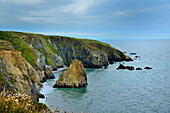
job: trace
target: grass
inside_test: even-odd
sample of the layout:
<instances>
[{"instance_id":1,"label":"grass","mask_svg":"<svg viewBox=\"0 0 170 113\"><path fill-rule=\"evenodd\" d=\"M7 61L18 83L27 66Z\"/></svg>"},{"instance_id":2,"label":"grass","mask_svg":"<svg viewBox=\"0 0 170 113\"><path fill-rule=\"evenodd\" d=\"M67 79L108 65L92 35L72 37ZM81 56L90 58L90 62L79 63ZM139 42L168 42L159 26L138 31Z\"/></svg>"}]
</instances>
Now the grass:
<instances>
[{"instance_id":1,"label":"grass","mask_svg":"<svg viewBox=\"0 0 170 113\"><path fill-rule=\"evenodd\" d=\"M36 102L31 100L31 97L25 94L15 93L7 91L4 89L0 94L0 112L5 113L51 113L51 112L47 107L47 106L41 103Z\"/></svg>"},{"instance_id":2,"label":"grass","mask_svg":"<svg viewBox=\"0 0 170 113\"><path fill-rule=\"evenodd\" d=\"M3 73L0 73L0 89L2 89L5 83L5 80L4 82L5 79L5 75L7 74Z\"/></svg>"},{"instance_id":3,"label":"grass","mask_svg":"<svg viewBox=\"0 0 170 113\"><path fill-rule=\"evenodd\" d=\"M25 42L20 39L19 40L19 36L23 36L25 35L21 33L9 32L2 32L1 30L0 35L0 39L3 40L9 41L13 46L15 50L20 51L22 55L33 67L35 66L36 56L34 52L33 48L32 48Z\"/></svg>"},{"instance_id":4,"label":"grass","mask_svg":"<svg viewBox=\"0 0 170 113\"><path fill-rule=\"evenodd\" d=\"M29 78L26 74L22 74L24 79L24 80L28 81L29 84Z\"/></svg>"}]
</instances>

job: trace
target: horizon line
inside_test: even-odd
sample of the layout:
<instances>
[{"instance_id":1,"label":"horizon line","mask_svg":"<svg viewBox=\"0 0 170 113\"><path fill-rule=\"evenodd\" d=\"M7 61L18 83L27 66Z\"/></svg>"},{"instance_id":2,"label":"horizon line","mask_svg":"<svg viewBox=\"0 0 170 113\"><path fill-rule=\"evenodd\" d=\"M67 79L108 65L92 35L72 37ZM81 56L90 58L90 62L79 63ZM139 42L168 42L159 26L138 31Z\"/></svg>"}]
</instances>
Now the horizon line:
<instances>
[{"instance_id":1,"label":"horizon line","mask_svg":"<svg viewBox=\"0 0 170 113\"><path fill-rule=\"evenodd\" d=\"M82 35L77 35L77 37L76 36L72 36L59 34L49 34L51 33L48 34L40 32L34 32L24 31L20 30L22 31L16 30L4 30L0 29L0 31L4 31L15 32L19 32L28 33L37 34L49 36L58 36L67 37L74 38L85 39L100 40L170 40L170 38L92 38L88 37L90 38L86 37L78 37L79 36L84 36ZM123 33L122 35L124 35Z\"/></svg>"}]
</instances>

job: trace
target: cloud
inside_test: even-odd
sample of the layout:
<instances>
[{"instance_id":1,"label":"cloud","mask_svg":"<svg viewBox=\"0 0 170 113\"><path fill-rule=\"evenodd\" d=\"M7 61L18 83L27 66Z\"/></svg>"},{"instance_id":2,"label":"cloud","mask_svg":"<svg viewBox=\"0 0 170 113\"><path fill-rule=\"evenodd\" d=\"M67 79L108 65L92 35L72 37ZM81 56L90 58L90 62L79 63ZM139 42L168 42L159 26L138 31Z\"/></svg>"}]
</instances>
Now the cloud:
<instances>
[{"instance_id":1,"label":"cloud","mask_svg":"<svg viewBox=\"0 0 170 113\"><path fill-rule=\"evenodd\" d=\"M127 16L131 14L145 13L149 13L157 10L161 7L155 7L157 8L153 7L155 8L149 8L137 9L129 10L117 11L113 12L113 15L116 16Z\"/></svg>"},{"instance_id":2,"label":"cloud","mask_svg":"<svg viewBox=\"0 0 170 113\"><path fill-rule=\"evenodd\" d=\"M91 25L96 23L97 22L96 19L98 17L94 16L85 16L77 18L75 17L70 17L62 15L60 15L46 16L49 15L53 15L51 14L47 14L47 15L43 15L41 16L42 15L36 16L38 15L27 16L19 18L19 20L32 23L43 23L41 22L48 23L56 24L65 25Z\"/></svg>"},{"instance_id":3,"label":"cloud","mask_svg":"<svg viewBox=\"0 0 170 113\"><path fill-rule=\"evenodd\" d=\"M86 14L89 8L93 6L98 5L106 1L107 0L74 0L74 2L68 5L61 7L61 11L65 13L69 13L73 14L80 15Z\"/></svg>"},{"instance_id":4,"label":"cloud","mask_svg":"<svg viewBox=\"0 0 170 113\"><path fill-rule=\"evenodd\" d=\"M93 24L97 22L96 18L99 18L99 16L94 15L90 15L86 14L89 8L92 6L98 5L102 3L107 0L74 0L74 1L67 5L62 6L62 5L55 8L44 9L39 11L30 11L27 15L27 16L20 17L19 19L23 21L32 22L45 22L59 24L75 24L86 25Z\"/></svg>"},{"instance_id":5,"label":"cloud","mask_svg":"<svg viewBox=\"0 0 170 113\"><path fill-rule=\"evenodd\" d=\"M2 0L0 1L6 3L4 2L9 3L11 3L25 5L31 5L40 3L46 1L44 0Z\"/></svg>"},{"instance_id":6,"label":"cloud","mask_svg":"<svg viewBox=\"0 0 170 113\"><path fill-rule=\"evenodd\" d=\"M96 36L105 35L103 34L99 34L87 33L73 32L44 32L40 34L51 35L70 35L83 36Z\"/></svg>"}]
</instances>

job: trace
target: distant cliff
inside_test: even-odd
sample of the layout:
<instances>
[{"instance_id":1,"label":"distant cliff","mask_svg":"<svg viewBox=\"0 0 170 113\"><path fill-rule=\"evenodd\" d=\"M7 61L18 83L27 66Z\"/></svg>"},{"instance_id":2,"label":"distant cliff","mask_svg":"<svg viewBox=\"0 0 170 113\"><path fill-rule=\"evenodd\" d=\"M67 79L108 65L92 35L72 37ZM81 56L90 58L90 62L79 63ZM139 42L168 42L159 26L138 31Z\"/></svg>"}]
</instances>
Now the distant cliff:
<instances>
[{"instance_id":1,"label":"distant cliff","mask_svg":"<svg viewBox=\"0 0 170 113\"><path fill-rule=\"evenodd\" d=\"M63 67L65 65L69 66L72 61L72 60L76 59L81 60L85 68L101 68L102 66L106 66L108 65L108 61L131 61L131 58L127 56L122 52L112 47L108 44L101 42L93 40L81 39L59 36L49 36L38 34L25 33L21 32L0 31L0 39L9 41L14 47L17 51L21 51L22 56L37 70L44 70L45 65L51 66L54 70L55 69L59 67Z\"/></svg>"}]
</instances>

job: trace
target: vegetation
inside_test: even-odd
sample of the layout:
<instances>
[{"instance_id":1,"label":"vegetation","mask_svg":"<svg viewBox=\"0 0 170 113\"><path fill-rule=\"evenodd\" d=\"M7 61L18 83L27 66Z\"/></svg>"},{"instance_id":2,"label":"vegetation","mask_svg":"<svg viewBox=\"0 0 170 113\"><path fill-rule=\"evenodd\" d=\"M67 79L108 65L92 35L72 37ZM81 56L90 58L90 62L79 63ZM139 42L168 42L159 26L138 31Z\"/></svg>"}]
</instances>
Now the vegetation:
<instances>
[{"instance_id":1,"label":"vegetation","mask_svg":"<svg viewBox=\"0 0 170 113\"><path fill-rule=\"evenodd\" d=\"M15 79L13 75L12 74L0 73L0 92L4 87L5 86L7 87L5 88L9 90L10 88L10 84L14 84L16 80ZM8 75L9 81L7 80L6 79ZM5 84L6 84L7 85L5 85Z\"/></svg>"},{"instance_id":2,"label":"vegetation","mask_svg":"<svg viewBox=\"0 0 170 113\"><path fill-rule=\"evenodd\" d=\"M4 89L0 94L0 112L7 113L7 112L10 113L51 113L51 112L47 107L47 106L41 103L37 103L37 102L31 100L31 97L25 94L15 93L7 91Z\"/></svg>"},{"instance_id":3,"label":"vegetation","mask_svg":"<svg viewBox=\"0 0 170 113\"><path fill-rule=\"evenodd\" d=\"M2 89L5 83L4 78L5 80L5 75L7 74L4 73L0 73L0 89Z\"/></svg>"},{"instance_id":4,"label":"vegetation","mask_svg":"<svg viewBox=\"0 0 170 113\"><path fill-rule=\"evenodd\" d=\"M21 36L25 36L21 33L9 32L2 32L1 30L0 35L0 39L3 40L9 41L13 46L15 50L19 51L21 52L23 57L33 66L35 66L35 64L36 56L35 56L33 48L30 47L27 43L23 41L19 38L17 37Z\"/></svg>"}]
</instances>

